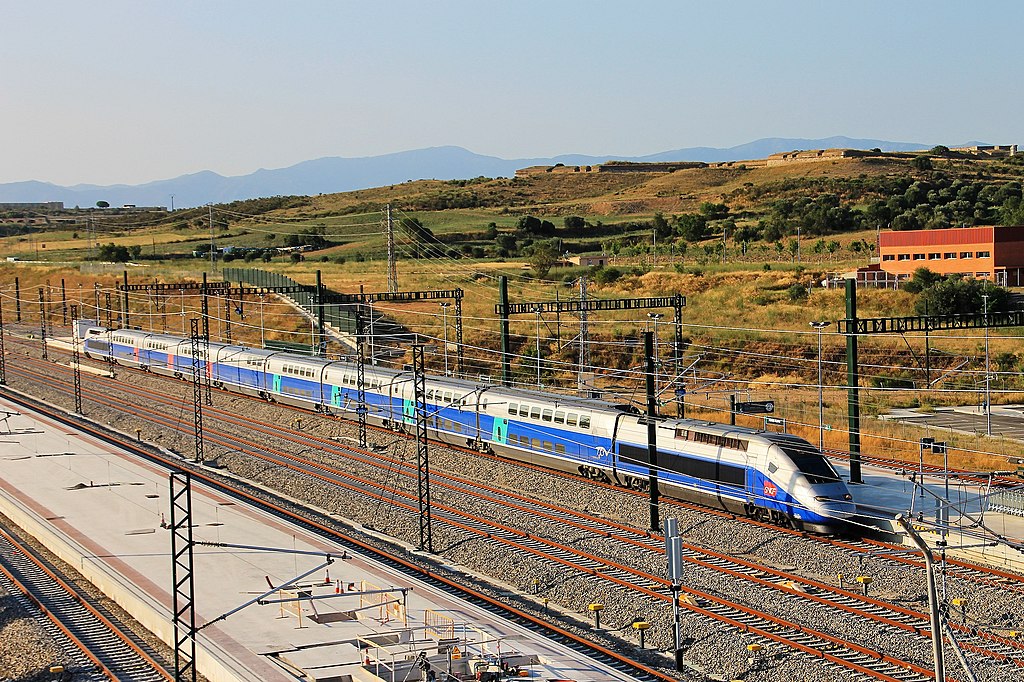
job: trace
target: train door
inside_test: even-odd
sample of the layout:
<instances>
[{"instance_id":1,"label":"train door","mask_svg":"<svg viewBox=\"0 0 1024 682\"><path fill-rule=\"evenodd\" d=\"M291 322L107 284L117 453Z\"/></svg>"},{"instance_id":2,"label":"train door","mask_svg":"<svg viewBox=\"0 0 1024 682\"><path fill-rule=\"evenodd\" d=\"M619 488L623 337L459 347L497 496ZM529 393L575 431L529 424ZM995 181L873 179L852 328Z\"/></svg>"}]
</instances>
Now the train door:
<instances>
[{"instance_id":1,"label":"train door","mask_svg":"<svg viewBox=\"0 0 1024 682\"><path fill-rule=\"evenodd\" d=\"M508 427L508 422L507 418L499 417L495 417L493 422L492 437L492 441L504 445L507 443Z\"/></svg>"},{"instance_id":2,"label":"train door","mask_svg":"<svg viewBox=\"0 0 1024 682\"><path fill-rule=\"evenodd\" d=\"M331 399L331 403L333 407L341 408L343 404L344 398L344 392L341 386L335 385L332 386Z\"/></svg>"},{"instance_id":3,"label":"train door","mask_svg":"<svg viewBox=\"0 0 1024 682\"><path fill-rule=\"evenodd\" d=\"M414 425L416 422L416 404L414 400L407 399L403 399L403 417L406 424Z\"/></svg>"},{"instance_id":4,"label":"train door","mask_svg":"<svg viewBox=\"0 0 1024 682\"><path fill-rule=\"evenodd\" d=\"M272 374L272 388L273 392L277 393L281 393L282 389L282 379L281 375L277 374Z\"/></svg>"}]
</instances>

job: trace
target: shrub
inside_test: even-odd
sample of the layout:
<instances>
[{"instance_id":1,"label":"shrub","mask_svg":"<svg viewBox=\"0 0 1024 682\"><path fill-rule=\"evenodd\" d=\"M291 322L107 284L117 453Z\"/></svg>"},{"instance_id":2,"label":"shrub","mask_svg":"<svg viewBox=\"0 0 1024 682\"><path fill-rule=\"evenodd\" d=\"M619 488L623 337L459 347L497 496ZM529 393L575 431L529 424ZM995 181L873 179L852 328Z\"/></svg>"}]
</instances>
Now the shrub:
<instances>
[{"instance_id":1,"label":"shrub","mask_svg":"<svg viewBox=\"0 0 1024 682\"><path fill-rule=\"evenodd\" d=\"M806 301L809 295L807 289L804 285L797 283L789 287L787 291L787 295L790 301L795 303L799 302Z\"/></svg>"},{"instance_id":2,"label":"shrub","mask_svg":"<svg viewBox=\"0 0 1024 682\"><path fill-rule=\"evenodd\" d=\"M594 274L595 282L602 285L611 283L619 279L623 273L618 268L612 267L608 267L604 268L599 268Z\"/></svg>"}]
</instances>

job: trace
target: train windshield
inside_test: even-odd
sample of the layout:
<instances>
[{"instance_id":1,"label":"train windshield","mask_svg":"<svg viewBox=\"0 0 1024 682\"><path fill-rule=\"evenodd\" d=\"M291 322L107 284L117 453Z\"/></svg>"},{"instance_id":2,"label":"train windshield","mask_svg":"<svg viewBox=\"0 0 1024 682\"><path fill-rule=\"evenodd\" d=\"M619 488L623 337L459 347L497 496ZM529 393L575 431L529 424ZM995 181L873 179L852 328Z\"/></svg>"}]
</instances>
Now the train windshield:
<instances>
[{"instance_id":1,"label":"train windshield","mask_svg":"<svg viewBox=\"0 0 1024 682\"><path fill-rule=\"evenodd\" d=\"M821 484L838 482L842 480L832 466L818 450L809 444L786 443L778 445L790 458L800 471L805 474L810 484Z\"/></svg>"}]
</instances>

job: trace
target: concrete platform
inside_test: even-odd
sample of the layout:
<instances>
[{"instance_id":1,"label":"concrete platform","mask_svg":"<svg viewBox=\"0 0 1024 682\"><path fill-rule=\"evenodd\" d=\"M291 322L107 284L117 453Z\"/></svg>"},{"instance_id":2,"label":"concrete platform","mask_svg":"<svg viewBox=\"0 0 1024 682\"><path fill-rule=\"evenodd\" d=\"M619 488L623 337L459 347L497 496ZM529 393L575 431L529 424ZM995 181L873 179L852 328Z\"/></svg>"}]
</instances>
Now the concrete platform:
<instances>
[{"instance_id":1,"label":"concrete platform","mask_svg":"<svg viewBox=\"0 0 1024 682\"><path fill-rule=\"evenodd\" d=\"M1005 544L994 544L996 535L1024 547L1024 515L1003 512L994 508L996 499L984 485L951 477L948 483L948 499L945 479L941 475L925 474L923 486L913 483L922 479L917 469L909 466L903 472L862 464L863 484L849 485L860 514L853 522L880 529L889 539L913 546L894 519L899 514L918 520L917 529L931 546L942 539L943 516L948 508L947 555L1024 573L1024 553ZM849 465L834 461L833 465L844 479L849 480Z\"/></svg>"},{"instance_id":2,"label":"concrete platform","mask_svg":"<svg viewBox=\"0 0 1024 682\"><path fill-rule=\"evenodd\" d=\"M425 651L435 671L473 674L475 664L518 663L530 674L526 679L631 680L630 676L590 662L568 649L419 582L196 484L191 498L195 540L257 546L259 550L197 547L194 558L197 623L201 627L197 668L213 682L299 679L338 682L347 680L420 679L415 657ZM9 417L0 436L0 509L86 576L166 642L172 641L170 532L163 525L169 518L167 472L102 442L1 399L0 409L21 414ZM299 601L251 606L207 626L221 615L310 570L310 575L287 589L274 591L267 600L301 597ZM322 567L328 554L336 560Z\"/></svg>"}]
</instances>

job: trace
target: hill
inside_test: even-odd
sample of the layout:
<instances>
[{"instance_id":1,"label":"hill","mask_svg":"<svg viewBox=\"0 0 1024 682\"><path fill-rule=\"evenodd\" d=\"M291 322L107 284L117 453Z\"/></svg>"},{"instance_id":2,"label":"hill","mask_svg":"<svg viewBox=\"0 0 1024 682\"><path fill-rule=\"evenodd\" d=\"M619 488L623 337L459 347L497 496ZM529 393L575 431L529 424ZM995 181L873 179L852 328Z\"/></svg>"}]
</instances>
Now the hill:
<instances>
[{"instance_id":1,"label":"hill","mask_svg":"<svg viewBox=\"0 0 1024 682\"><path fill-rule=\"evenodd\" d=\"M111 205L168 206L174 194L174 206L182 208L271 196L334 193L395 184L417 179L430 178L443 180L479 177L511 177L518 168L536 165L594 165L610 160L637 161L696 161L715 162L762 158L774 153L799 149L845 147L897 151L929 148L922 144L832 137L821 139L768 138L725 149L704 147L677 149L639 157L573 154L546 158L505 159L477 154L456 146L444 146L362 158L328 157L304 162L282 169L261 169L245 176L224 177L210 170L137 185L89 185L61 186L39 181L30 181L0 184L0 202L34 202L63 201L66 206L94 206L97 201L108 201Z\"/></svg>"}]
</instances>

